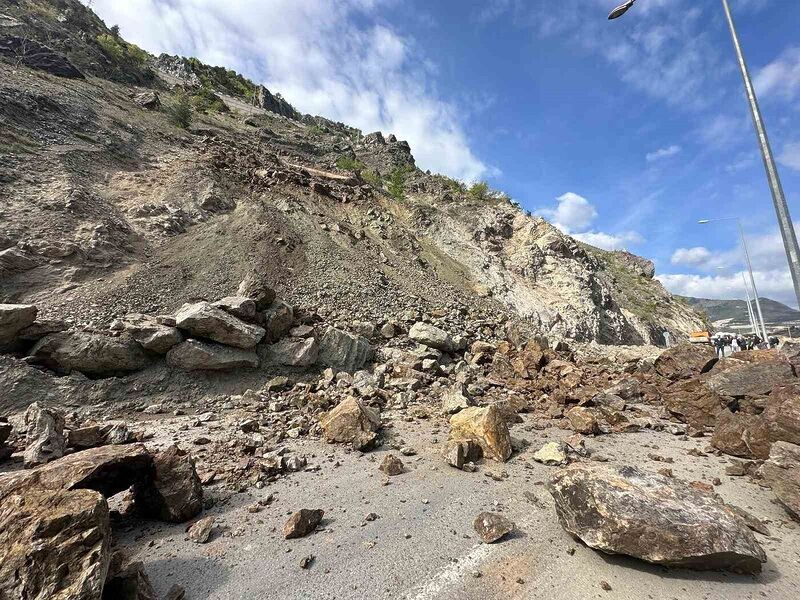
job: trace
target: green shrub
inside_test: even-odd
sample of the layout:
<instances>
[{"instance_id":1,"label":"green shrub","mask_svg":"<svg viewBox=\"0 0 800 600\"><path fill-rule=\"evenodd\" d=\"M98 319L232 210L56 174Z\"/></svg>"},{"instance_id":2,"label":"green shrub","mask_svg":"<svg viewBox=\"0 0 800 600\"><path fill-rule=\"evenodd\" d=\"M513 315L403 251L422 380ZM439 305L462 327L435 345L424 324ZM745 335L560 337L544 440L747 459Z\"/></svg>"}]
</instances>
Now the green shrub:
<instances>
[{"instance_id":1,"label":"green shrub","mask_svg":"<svg viewBox=\"0 0 800 600\"><path fill-rule=\"evenodd\" d=\"M224 113L229 112L229 109L219 96L218 96L208 87L202 86L199 90L193 93L191 97L191 103L196 111L208 113L211 112Z\"/></svg>"},{"instance_id":2,"label":"green shrub","mask_svg":"<svg viewBox=\"0 0 800 600\"><path fill-rule=\"evenodd\" d=\"M196 58L189 58L188 62L191 69L198 77L203 87L219 90L234 96L244 97L251 100L255 93L256 87L253 83L234 71L223 67L214 66L210 66L203 63Z\"/></svg>"},{"instance_id":3,"label":"green shrub","mask_svg":"<svg viewBox=\"0 0 800 600\"><path fill-rule=\"evenodd\" d=\"M410 165L406 165L397 168L388 176L387 190L395 199L402 200L405 195L405 182L407 174L414 171Z\"/></svg>"},{"instance_id":4,"label":"green shrub","mask_svg":"<svg viewBox=\"0 0 800 600\"><path fill-rule=\"evenodd\" d=\"M357 173L361 172L365 167L364 163L363 163L357 159L346 156L341 156L336 162L336 166L340 169Z\"/></svg>"},{"instance_id":5,"label":"green shrub","mask_svg":"<svg viewBox=\"0 0 800 600\"><path fill-rule=\"evenodd\" d=\"M383 188L383 179L377 172L370 170L368 171L361 171L361 178L367 183L377 188Z\"/></svg>"},{"instance_id":6,"label":"green shrub","mask_svg":"<svg viewBox=\"0 0 800 600\"><path fill-rule=\"evenodd\" d=\"M115 63L122 64L129 64L133 66L140 67L144 65L148 59L149 55L143 50L134 44L129 43L111 34L99 34L96 39L104 53L112 59Z\"/></svg>"},{"instance_id":7,"label":"green shrub","mask_svg":"<svg viewBox=\"0 0 800 600\"><path fill-rule=\"evenodd\" d=\"M166 110L171 122L176 126L183 129L188 129L191 124L193 119L191 102L188 95L183 91L179 91L176 95L175 103Z\"/></svg>"},{"instance_id":8,"label":"green shrub","mask_svg":"<svg viewBox=\"0 0 800 600\"><path fill-rule=\"evenodd\" d=\"M489 197L490 193L490 189L488 185L485 181L481 181L474 184L469 188L468 193L473 199L480 200L484 200Z\"/></svg>"}]
</instances>

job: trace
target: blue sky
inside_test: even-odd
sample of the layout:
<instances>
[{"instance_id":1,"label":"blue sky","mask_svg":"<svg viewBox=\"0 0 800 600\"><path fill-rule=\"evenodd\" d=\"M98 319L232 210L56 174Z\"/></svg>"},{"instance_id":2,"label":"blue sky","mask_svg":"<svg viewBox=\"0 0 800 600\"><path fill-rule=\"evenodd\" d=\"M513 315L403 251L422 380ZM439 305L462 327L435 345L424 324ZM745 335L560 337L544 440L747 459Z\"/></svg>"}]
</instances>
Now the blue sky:
<instances>
[{"instance_id":1,"label":"blue sky","mask_svg":"<svg viewBox=\"0 0 800 600\"><path fill-rule=\"evenodd\" d=\"M716 298L743 297L741 256L735 226L730 222L700 226L698 218L741 216L751 247L760 295L796 303L721 4L718 0L640 0L624 18L609 23L605 16L618 0L491 0L487 1L309 0L94 0L91 5L109 24L118 23L124 36L151 51L194 55L207 62L229 66L281 93L301 110L337 119L369 131L379 129L410 141L419 166L468 180L483 179L575 236L606 248L625 248L654 260L661 280L674 292ZM793 0L730 0L757 89L791 210L800 219L800 3Z\"/></svg>"}]
</instances>

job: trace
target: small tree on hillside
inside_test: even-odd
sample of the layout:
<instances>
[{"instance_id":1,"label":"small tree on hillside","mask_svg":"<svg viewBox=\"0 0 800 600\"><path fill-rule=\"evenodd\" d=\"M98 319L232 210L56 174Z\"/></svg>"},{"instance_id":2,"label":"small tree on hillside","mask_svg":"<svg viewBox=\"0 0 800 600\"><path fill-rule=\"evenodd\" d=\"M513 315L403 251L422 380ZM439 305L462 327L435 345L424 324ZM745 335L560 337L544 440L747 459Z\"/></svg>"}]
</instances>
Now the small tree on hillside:
<instances>
[{"instance_id":1,"label":"small tree on hillside","mask_svg":"<svg viewBox=\"0 0 800 600\"><path fill-rule=\"evenodd\" d=\"M176 126L183 129L188 129L191 124L193 117L190 99L188 95L185 91L181 90L176 95L176 101L168 110L168 114L172 123Z\"/></svg>"}]
</instances>

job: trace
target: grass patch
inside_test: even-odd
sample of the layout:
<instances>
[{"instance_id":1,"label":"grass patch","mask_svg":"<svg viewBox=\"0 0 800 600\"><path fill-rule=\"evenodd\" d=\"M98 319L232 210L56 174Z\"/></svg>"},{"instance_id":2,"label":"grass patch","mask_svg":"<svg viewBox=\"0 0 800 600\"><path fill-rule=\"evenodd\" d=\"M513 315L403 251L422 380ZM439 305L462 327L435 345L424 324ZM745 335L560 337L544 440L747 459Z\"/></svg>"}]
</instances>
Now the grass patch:
<instances>
[{"instance_id":1,"label":"grass patch","mask_svg":"<svg viewBox=\"0 0 800 600\"><path fill-rule=\"evenodd\" d=\"M336 161L336 165L339 169L356 173L360 173L365 167L364 163L357 159L346 156L342 156Z\"/></svg>"}]
</instances>

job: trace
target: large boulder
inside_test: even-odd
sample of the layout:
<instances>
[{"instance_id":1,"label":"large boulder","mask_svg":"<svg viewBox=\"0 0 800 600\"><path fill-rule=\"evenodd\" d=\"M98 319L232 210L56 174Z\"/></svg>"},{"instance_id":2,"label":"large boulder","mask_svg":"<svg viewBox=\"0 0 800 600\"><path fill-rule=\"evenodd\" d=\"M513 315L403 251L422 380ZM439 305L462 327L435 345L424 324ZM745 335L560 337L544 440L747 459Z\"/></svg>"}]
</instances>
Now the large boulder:
<instances>
[{"instance_id":1,"label":"large boulder","mask_svg":"<svg viewBox=\"0 0 800 600\"><path fill-rule=\"evenodd\" d=\"M154 468L153 477L138 483L134 487L134 500L137 511L148 517L170 522L184 522L196 516L203 508L203 492L201 483L197 474L194 461L190 455L175 445L173 445L155 455L153 459Z\"/></svg>"},{"instance_id":2,"label":"large boulder","mask_svg":"<svg viewBox=\"0 0 800 600\"><path fill-rule=\"evenodd\" d=\"M360 401L353 397L348 397L325 415L320 422L325 440L330 443L350 443L357 451L371 447L377 437L377 432L381 425L378 413L373 409L366 406Z\"/></svg>"},{"instance_id":3,"label":"large boulder","mask_svg":"<svg viewBox=\"0 0 800 600\"><path fill-rule=\"evenodd\" d=\"M183 341L183 336L177 328L161 324L154 317L141 314L130 314L125 317L124 324L125 330L129 332L133 338L137 342L146 350L160 354L164 354L172 347Z\"/></svg>"},{"instance_id":4,"label":"large boulder","mask_svg":"<svg viewBox=\"0 0 800 600\"><path fill-rule=\"evenodd\" d=\"M23 457L25 467L30 467L46 463L63 456L66 448L64 433L65 421L63 414L55 410L42 406L35 402L29 405L25 413L26 445Z\"/></svg>"},{"instance_id":5,"label":"large boulder","mask_svg":"<svg viewBox=\"0 0 800 600\"><path fill-rule=\"evenodd\" d=\"M68 373L74 370L87 374L96 375L138 370L148 365L149 359L141 346L130 335L125 334L115 337L99 333L72 331L51 334L44 337L31 350L30 359L55 371Z\"/></svg>"},{"instance_id":6,"label":"large boulder","mask_svg":"<svg viewBox=\"0 0 800 600\"><path fill-rule=\"evenodd\" d=\"M759 473L765 482L769 485L779 501L795 519L800 520L800 445L779 441L772 445L769 458L759 469Z\"/></svg>"},{"instance_id":7,"label":"large boulder","mask_svg":"<svg viewBox=\"0 0 800 600\"><path fill-rule=\"evenodd\" d=\"M143 562L135 561L116 569L113 573L109 571L107 580L103 590L102 600L159 600L145 571ZM169 600L168 596L165 600Z\"/></svg>"},{"instance_id":8,"label":"large boulder","mask_svg":"<svg viewBox=\"0 0 800 600\"><path fill-rule=\"evenodd\" d=\"M580 406L574 406L565 412L564 416L568 419L570 428L577 433L586 434L598 433L599 425L597 411L591 408Z\"/></svg>"},{"instance_id":9,"label":"large boulder","mask_svg":"<svg viewBox=\"0 0 800 600\"><path fill-rule=\"evenodd\" d=\"M21 304L0 304L0 347L4 346L12 341L20 331L29 326L35 321L37 313L37 309L35 305Z\"/></svg>"},{"instance_id":10,"label":"large boulder","mask_svg":"<svg viewBox=\"0 0 800 600\"><path fill-rule=\"evenodd\" d=\"M588 463L576 463L558 471L549 484L549 490L554 499L558 518L565 530L592 548L611 554L623 554L661 565L699 569L728 570L743 573L757 573L766 559L765 553L743 521L733 511L713 496L672 478L646 473L634 467L619 467Z\"/></svg>"},{"instance_id":11,"label":"large boulder","mask_svg":"<svg viewBox=\"0 0 800 600\"><path fill-rule=\"evenodd\" d=\"M768 397L766 407L762 415L771 441L784 441L794 444L800 444L800 384L781 385L773 389Z\"/></svg>"},{"instance_id":12,"label":"large boulder","mask_svg":"<svg viewBox=\"0 0 800 600\"><path fill-rule=\"evenodd\" d=\"M735 362L731 359L725 359L726 367L720 370L714 369L705 380L706 386L712 391L722 396L738 398L768 395L775 386L797 382L791 363L783 360L762 360L755 362Z\"/></svg>"},{"instance_id":13,"label":"large boulder","mask_svg":"<svg viewBox=\"0 0 800 600\"><path fill-rule=\"evenodd\" d=\"M204 301L192 304L187 304L180 308L175 316L177 327L194 336L206 338L226 345L244 349L253 349L266 334L264 328L246 323L222 309L213 306L207 302Z\"/></svg>"},{"instance_id":14,"label":"large boulder","mask_svg":"<svg viewBox=\"0 0 800 600\"><path fill-rule=\"evenodd\" d=\"M718 360L714 349L711 345L685 343L672 347L661 353L654 363L655 371L660 375L669 379L674 380L690 378L710 370Z\"/></svg>"},{"instance_id":15,"label":"large boulder","mask_svg":"<svg viewBox=\"0 0 800 600\"><path fill-rule=\"evenodd\" d=\"M0 484L0 598L7 600L100 600L109 564L111 537L108 505L102 495L93 490L50 490L27 486L6 491Z\"/></svg>"},{"instance_id":16,"label":"large boulder","mask_svg":"<svg viewBox=\"0 0 800 600\"><path fill-rule=\"evenodd\" d=\"M259 365L258 357L255 351L231 347L220 344L210 343L189 339L175 346L168 351L166 357L167 365L184 370L229 370L243 368L255 368Z\"/></svg>"},{"instance_id":17,"label":"large boulder","mask_svg":"<svg viewBox=\"0 0 800 600\"><path fill-rule=\"evenodd\" d=\"M740 412L734 413L728 410L723 410L718 414L717 423L711 439L711 445L724 453L738 457L765 459L769 456L770 445L769 432L763 417L759 415L752 415Z\"/></svg>"},{"instance_id":18,"label":"large boulder","mask_svg":"<svg viewBox=\"0 0 800 600\"><path fill-rule=\"evenodd\" d=\"M476 442L481 446L484 456L503 463L512 455L512 448L510 434L505 420L500 410L494 404L487 407L471 407L461 410L450 418L450 431L449 440L456 442L472 440Z\"/></svg>"},{"instance_id":19,"label":"large boulder","mask_svg":"<svg viewBox=\"0 0 800 600\"><path fill-rule=\"evenodd\" d=\"M63 55L26 35L22 37L18 36L0 35L0 55L20 65L40 70L59 77L84 79L84 75Z\"/></svg>"},{"instance_id":20,"label":"large boulder","mask_svg":"<svg viewBox=\"0 0 800 600\"><path fill-rule=\"evenodd\" d=\"M417 342L444 352L452 352L457 349L451 336L443 330L435 326L422 322L416 322L410 329L408 334L409 338Z\"/></svg>"},{"instance_id":21,"label":"large boulder","mask_svg":"<svg viewBox=\"0 0 800 600\"><path fill-rule=\"evenodd\" d=\"M314 337L307 338L285 338L269 346L267 353L271 363L288 366L308 366L312 365L317 361L319 353L319 345Z\"/></svg>"},{"instance_id":22,"label":"large boulder","mask_svg":"<svg viewBox=\"0 0 800 600\"><path fill-rule=\"evenodd\" d=\"M322 365L335 368L342 371L353 372L362 368L372 358L372 349L368 340L361 336L351 334L333 327L328 327L320 341L319 354L319 361Z\"/></svg>"},{"instance_id":23,"label":"large boulder","mask_svg":"<svg viewBox=\"0 0 800 600\"><path fill-rule=\"evenodd\" d=\"M718 414L727 407L729 400L725 399L707 387L701 378L680 381L667 388L662 395L662 401L665 407L678 419L696 429L701 429L705 427L713 427L716 423Z\"/></svg>"},{"instance_id":24,"label":"large boulder","mask_svg":"<svg viewBox=\"0 0 800 600\"><path fill-rule=\"evenodd\" d=\"M274 300L262 314L261 316L266 333L265 342L272 343L278 341L286 335L292 327L294 320L294 311L291 305L281 300Z\"/></svg>"}]
</instances>

